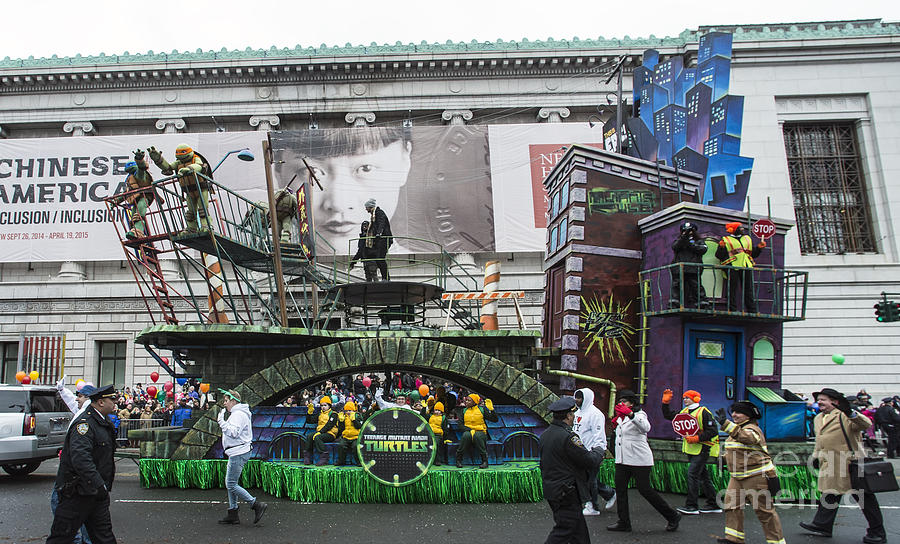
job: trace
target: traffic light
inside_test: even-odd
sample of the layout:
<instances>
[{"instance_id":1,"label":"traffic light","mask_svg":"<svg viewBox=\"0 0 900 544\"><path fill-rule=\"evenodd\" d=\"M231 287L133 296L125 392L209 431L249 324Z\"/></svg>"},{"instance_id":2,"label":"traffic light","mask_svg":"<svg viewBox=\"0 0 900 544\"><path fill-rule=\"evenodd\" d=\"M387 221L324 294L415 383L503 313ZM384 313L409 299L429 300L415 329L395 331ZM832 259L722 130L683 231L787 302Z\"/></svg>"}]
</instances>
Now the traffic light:
<instances>
[{"instance_id":1,"label":"traffic light","mask_svg":"<svg viewBox=\"0 0 900 544\"><path fill-rule=\"evenodd\" d=\"M881 323L895 322L900 321L900 303L890 300L882 300L874 305L876 320Z\"/></svg>"}]
</instances>

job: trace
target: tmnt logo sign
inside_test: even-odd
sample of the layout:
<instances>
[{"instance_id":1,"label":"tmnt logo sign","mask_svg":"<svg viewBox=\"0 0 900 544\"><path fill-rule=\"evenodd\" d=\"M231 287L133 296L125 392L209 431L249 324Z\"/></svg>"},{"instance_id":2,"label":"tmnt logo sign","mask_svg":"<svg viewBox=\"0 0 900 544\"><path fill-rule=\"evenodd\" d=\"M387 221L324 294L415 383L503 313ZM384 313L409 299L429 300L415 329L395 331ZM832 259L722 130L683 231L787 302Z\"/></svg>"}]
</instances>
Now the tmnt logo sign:
<instances>
[{"instance_id":1,"label":"tmnt logo sign","mask_svg":"<svg viewBox=\"0 0 900 544\"><path fill-rule=\"evenodd\" d=\"M363 469L373 478L380 483L393 486L403 486L414 482L426 474L435 457L435 436L426 421L417 413L411 410L395 408L378 412L368 419L361 429L357 445L357 452Z\"/></svg>"}]
</instances>

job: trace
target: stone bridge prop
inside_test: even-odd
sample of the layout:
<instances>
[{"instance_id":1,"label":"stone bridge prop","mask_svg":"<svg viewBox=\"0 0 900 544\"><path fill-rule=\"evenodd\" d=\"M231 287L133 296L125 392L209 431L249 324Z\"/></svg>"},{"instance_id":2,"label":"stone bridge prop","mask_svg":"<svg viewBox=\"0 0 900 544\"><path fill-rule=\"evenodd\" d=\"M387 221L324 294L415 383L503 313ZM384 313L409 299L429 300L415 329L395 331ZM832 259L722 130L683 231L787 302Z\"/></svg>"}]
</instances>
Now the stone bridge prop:
<instances>
[{"instance_id":1,"label":"stone bridge prop","mask_svg":"<svg viewBox=\"0 0 900 544\"><path fill-rule=\"evenodd\" d=\"M250 376L234 388L251 408L258 405L273 405L293 392L336 376L377 371L403 371L420 373L447 379L495 400L509 401L523 405L541 417L549 420L547 408L558 396L531 377L498 359L469 348L429 339L384 337L374 338L350 339L314 348L281 360ZM171 458L175 460L200 459L205 457L222 434L216 420L220 407L215 406L205 413L181 439Z\"/></svg>"}]
</instances>

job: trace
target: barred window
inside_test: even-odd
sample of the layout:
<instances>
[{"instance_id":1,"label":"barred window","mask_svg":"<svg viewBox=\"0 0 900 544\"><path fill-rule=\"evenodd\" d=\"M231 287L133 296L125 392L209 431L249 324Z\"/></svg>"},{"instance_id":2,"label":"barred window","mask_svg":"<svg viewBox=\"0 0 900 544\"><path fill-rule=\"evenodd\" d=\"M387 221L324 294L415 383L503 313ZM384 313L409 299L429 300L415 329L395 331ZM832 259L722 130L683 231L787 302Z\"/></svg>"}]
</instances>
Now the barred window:
<instances>
[{"instance_id":1,"label":"barred window","mask_svg":"<svg viewBox=\"0 0 900 544\"><path fill-rule=\"evenodd\" d=\"M800 246L802 254L835 254L877 252L875 243L856 137L856 130L853 123L835 123L785 124L783 129L793 201L800 239Z\"/></svg>"}]
</instances>

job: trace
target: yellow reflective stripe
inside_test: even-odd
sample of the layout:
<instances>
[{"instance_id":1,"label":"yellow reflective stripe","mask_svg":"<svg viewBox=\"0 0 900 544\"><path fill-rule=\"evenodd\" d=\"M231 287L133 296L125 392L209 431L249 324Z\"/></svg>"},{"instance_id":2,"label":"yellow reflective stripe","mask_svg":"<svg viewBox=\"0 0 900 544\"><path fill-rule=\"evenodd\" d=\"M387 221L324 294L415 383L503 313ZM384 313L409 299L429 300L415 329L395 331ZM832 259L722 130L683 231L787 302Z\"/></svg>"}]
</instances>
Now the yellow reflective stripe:
<instances>
[{"instance_id":1,"label":"yellow reflective stripe","mask_svg":"<svg viewBox=\"0 0 900 544\"><path fill-rule=\"evenodd\" d=\"M786 543L784 538L783 538L779 540L767 540L765 541L769 544L786 544Z\"/></svg>"},{"instance_id":2,"label":"yellow reflective stripe","mask_svg":"<svg viewBox=\"0 0 900 544\"><path fill-rule=\"evenodd\" d=\"M728 535L736 537L742 539L740 540L744 540L745 536L746 535L742 532L738 531L729 527L726 527L725 530L726 535Z\"/></svg>"},{"instance_id":3,"label":"yellow reflective stripe","mask_svg":"<svg viewBox=\"0 0 900 544\"><path fill-rule=\"evenodd\" d=\"M770 461L764 465L758 468L746 471L738 472L734 471L730 472L731 475L738 478L750 476L775 470L774 466Z\"/></svg>"},{"instance_id":4,"label":"yellow reflective stripe","mask_svg":"<svg viewBox=\"0 0 900 544\"><path fill-rule=\"evenodd\" d=\"M738 449L756 451L760 451L768 453L767 448L762 447L757 445L748 445L736 441L728 440L724 443L724 447L726 450L733 449Z\"/></svg>"}]
</instances>

